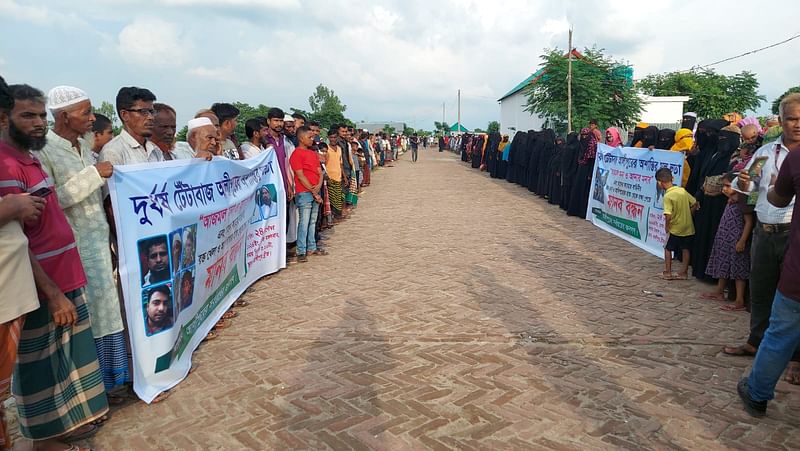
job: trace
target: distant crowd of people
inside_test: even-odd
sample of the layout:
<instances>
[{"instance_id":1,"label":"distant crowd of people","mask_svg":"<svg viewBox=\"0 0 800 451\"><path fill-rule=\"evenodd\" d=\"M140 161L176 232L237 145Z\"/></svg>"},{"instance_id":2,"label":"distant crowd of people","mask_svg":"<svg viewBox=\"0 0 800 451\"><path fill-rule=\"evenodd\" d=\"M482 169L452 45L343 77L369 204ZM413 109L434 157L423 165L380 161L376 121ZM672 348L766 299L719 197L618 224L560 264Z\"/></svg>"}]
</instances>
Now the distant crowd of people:
<instances>
[{"instance_id":1,"label":"distant crowd of people","mask_svg":"<svg viewBox=\"0 0 800 451\"><path fill-rule=\"evenodd\" d=\"M623 138L619 128L610 127L603 131L594 120L579 132L560 137L551 130L517 132L511 141L497 133L463 135L449 138L449 148L461 153L461 160L498 178L520 185L566 211L571 216L586 218L598 142L614 147L632 147L681 152L684 156L682 180L674 180L669 169L662 169L654 174L658 187L664 194L664 214L668 239L665 248L665 269L661 276L665 280L687 280L689 267L697 279L715 283L715 289L699 294L700 299L722 302L720 308L725 311L750 313L749 337L742 345L723 347L723 354L734 356L756 356L750 378L743 378L738 388L749 414L765 415L767 402L774 397L774 387L786 367L785 381L800 385L800 263L800 214L796 213L795 195L800 192L800 94L789 94L780 103L780 115L768 117L763 125L755 118L730 117L697 121L695 113L685 113L679 130L661 129L641 122ZM682 261L676 273L672 268L673 259Z\"/></svg>"}]
</instances>

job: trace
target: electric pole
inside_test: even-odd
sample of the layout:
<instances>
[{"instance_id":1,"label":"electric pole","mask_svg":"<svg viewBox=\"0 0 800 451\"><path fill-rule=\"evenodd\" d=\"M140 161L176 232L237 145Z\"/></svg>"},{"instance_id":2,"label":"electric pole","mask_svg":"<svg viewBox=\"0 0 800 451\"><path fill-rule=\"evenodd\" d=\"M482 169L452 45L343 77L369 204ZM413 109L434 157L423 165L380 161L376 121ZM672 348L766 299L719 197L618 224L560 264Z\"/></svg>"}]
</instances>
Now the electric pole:
<instances>
[{"instance_id":1,"label":"electric pole","mask_svg":"<svg viewBox=\"0 0 800 451\"><path fill-rule=\"evenodd\" d=\"M570 26L568 37L568 57L567 94L568 98L567 113L567 132L570 133L572 132L572 36L573 32Z\"/></svg>"},{"instance_id":2,"label":"electric pole","mask_svg":"<svg viewBox=\"0 0 800 451\"><path fill-rule=\"evenodd\" d=\"M457 124L457 128L456 132L460 134L461 127L460 116L460 89L458 89L458 109Z\"/></svg>"}]
</instances>

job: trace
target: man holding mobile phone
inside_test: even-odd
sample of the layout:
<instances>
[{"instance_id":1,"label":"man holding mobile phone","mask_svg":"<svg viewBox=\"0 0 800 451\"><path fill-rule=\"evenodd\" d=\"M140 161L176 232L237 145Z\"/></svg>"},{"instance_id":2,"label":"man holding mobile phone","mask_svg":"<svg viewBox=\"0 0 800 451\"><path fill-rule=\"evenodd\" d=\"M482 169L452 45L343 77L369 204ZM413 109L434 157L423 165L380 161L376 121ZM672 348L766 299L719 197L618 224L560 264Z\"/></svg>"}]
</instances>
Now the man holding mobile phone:
<instances>
[{"instance_id":1,"label":"man holding mobile phone","mask_svg":"<svg viewBox=\"0 0 800 451\"><path fill-rule=\"evenodd\" d=\"M19 336L19 349L12 390L17 402L20 431L23 436L35 441L35 449L68 449L65 443L70 436L91 434L98 428L90 423L102 418L109 410L96 352L85 294L86 278L72 230L60 206L57 193L47 195L40 217L27 217L22 228L28 240L29 259L39 297L39 307L27 314ZM30 151L42 149L46 143L47 117L43 92L28 85L11 85L8 90L15 103L12 108L0 114L2 133L0 140L0 196L35 192L44 186L54 191L49 178ZM72 406L67 411L61 406Z\"/></svg>"},{"instance_id":2,"label":"man holding mobile phone","mask_svg":"<svg viewBox=\"0 0 800 451\"><path fill-rule=\"evenodd\" d=\"M780 104L780 123L783 133L776 141L767 143L756 151L748 164L733 182L740 192L756 196L755 211L757 218L757 224L754 231L751 255L751 272L750 283L751 305L750 333L746 343L738 346L729 346L722 348L725 354L736 356L755 356L767 329L784 257L789 241L789 232L794 202L793 197L787 205L780 207L771 204L768 200L768 191L774 184L780 169L790 152L800 151L800 93L786 95ZM800 384L800 352L795 352L785 380L793 384ZM750 175L750 171L754 164L762 164L760 176L754 179Z\"/></svg>"}]
</instances>

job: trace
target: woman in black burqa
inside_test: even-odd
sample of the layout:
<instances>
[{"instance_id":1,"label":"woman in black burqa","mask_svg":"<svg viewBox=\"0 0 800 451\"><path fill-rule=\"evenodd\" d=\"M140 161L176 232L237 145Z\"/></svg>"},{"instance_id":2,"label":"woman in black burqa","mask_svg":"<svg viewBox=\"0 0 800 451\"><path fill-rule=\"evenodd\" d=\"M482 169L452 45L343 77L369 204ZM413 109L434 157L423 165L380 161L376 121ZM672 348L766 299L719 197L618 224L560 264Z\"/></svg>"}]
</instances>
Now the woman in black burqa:
<instances>
[{"instance_id":1,"label":"woman in black burqa","mask_svg":"<svg viewBox=\"0 0 800 451\"><path fill-rule=\"evenodd\" d=\"M529 142L529 153L526 182L525 185L530 192L535 192L538 184L539 172L539 162L544 141L543 140L543 132L533 132L534 140Z\"/></svg>"},{"instance_id":2,"label":"woman in black burqa","mask_svg":"<svg viewBox=\"0 0 800 451\"><path fill-rule=\"evenodd\" d=\"M550 182L549 174L550 162L553 157L555 149L555 132L551 129L545 129L542 133L542 146L540 151L538 167L538 179L535 191L540 197L546 197L548 194Z\"/></svg>"},{"instance_id":3,"label":"woman in black burqa","mask_svg":"<svg viewBox=\"0 0 800 451\"><path fill-rule=\"evenodd\" d=\"M512 142L507 165L507 169L506 180L511 183L517 183L519 177L520 169L519 161L522 153L522 149L527 139L527 132L521 131L515 134Z\"/></svg>"},{"instance_id":4,"label":"woman in black burqa","mask_svg":"<svg viewBox=\"0 0 800 451\"><path fill-rule=\"evenodd\" d=\"M721 193L721 179L717 184L720 189L714 189L714 192L706 192L706 188L713 184L715 180L730 170L732 154L738 149L740 142L740 129L735 126L726 126L719 133L715 151L700 170L700 177L701 183L694 195L701 207L694 216L695 233L690 256L693 275L699 279L712 281L716 279L706 274L706 269L721 217L729 199ZM708 184L703 186L708 179Z\"/></svg>"},{"instance_id":5,"label":"woman in black burqa","mask_svg":"<svg viewBox=\"0 0 800 451\"><path fill-rule=\"evenodd\" d=\"M684 188L691 194L696 193L697 189L702 185L703 181L700 177L703 167L706 163L716 151L718 136L721 129L730 123L722 119L712 119L699 122L695 136L695 144L698 149L694 152L690 152L687 160L692 170L686 185Z\"/></svg>"},{"instance_id":6,"label":"woman in black burqa","mask_svg":"<svg viewBox=\"0 0 800 451\"><path fill-rule=\"evenodd\" d=\"M597 142L595 137L589 128L582 128L580 136L580 155L578 159L578 166L571 192L569 206L567 214L571 216L576 216L585 219L588 205L588 198L591 186L597 147Z\"/></svg>"},{"instance_id":7,"label":"woman in black burqa","mask_svg":"<svg viewBox=\"0 0 800 451\"><path fill-rule=\"evenodd\" d=\"M548 182L547 195L549 204L560 205L562 195L561 186L561 177L560 166L565 150L565 143L563 138L559 136L555 138L554 151L548 165Z\"/></svg>"},{"instance_id":8,"label":"woman in black burqa","mask_svg":"<svg viewBox=\"0 0 800 451\"><path fill-rule=\"evenodd\" d=\"M566 146L560 162L561 182L561 200L559 204L560 208L565 211L569 210L571 194L578 166L578 158L580 157L581 151L577 133L573 132L567 136Z\"/></svg>"}]
</instances>

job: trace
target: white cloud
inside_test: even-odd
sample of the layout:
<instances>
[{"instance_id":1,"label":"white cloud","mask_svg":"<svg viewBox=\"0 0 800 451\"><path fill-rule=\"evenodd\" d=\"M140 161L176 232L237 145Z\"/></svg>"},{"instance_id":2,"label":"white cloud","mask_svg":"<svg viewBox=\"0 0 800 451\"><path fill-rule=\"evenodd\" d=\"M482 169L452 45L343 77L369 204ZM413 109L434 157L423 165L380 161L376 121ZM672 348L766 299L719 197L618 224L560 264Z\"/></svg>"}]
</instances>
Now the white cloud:
<instances>
[{"instance_id":1,"label":"white cloud","mask_svg":"<svg viewBox=\"0 0 800 451\"><path fill-rule=\"evenodd\" d=\"M567 27L574 26L576 48L598 46L617 59L626 60L634 66L635 77L705 64L783 39L773 30L785 30L790 35L800 10L796 0L774 0L770 7L780 13L766 21L753 19L751 5L744 0L729 0L724 8L715 2L683 2L667 0L654 4L631 0L537 2L510 0L499 3L483 0L89 0L63 3L55 0L0 0L0 14L4 19L4 33L31 36L32 44L56 65L68 67L74 50L84 57L70 76L84 86L101 85L109 97L120 87L133 82L150 88L182 111L191 112L218 99L307 108L306 99L320 82L333 89L348 106L347 115L354 119L414 118L414 127L429 127L441 118L441 102L446 102L449 122L455 122L456 90L462 88L462 122L481 127L499 115L496 99L538 68L543 48L567 48ZM800 40L714 67L725 75L747 70L756 72L762 91L770 101L795 83L800 64L793 56L800 50ZM22 47L0 38L0 54L5 60L3 71L48 87L63 82L64 73L50 74L24 62L27 55ZM747 37L736 40L721 35L715 24L725 24L725 30L748 30ZM70 17L84 21L93 39L81 39ZM88 70L81 67L103 67L109 70ZM120 18L134 20L120 25Z\"/></svg>"},{"instance_id":2,"label":"white cloud","mask_svg":"<svg viewBox=\"0 0 800 451\"><path fill-rule=\"evenodd\" d=\"M121 57L130 64L143 65L150 67L179 67L186 60L194 48L189 44L190 40L183 36L178 25L160 19L150 18L139 18L122 29L118 37L118 51Z\"/></svg>"},{"instance_id":3,"label":"white cloud","mask_svg":"<svg viewBox=\"0 0 800 451\"><path fill-rule=\"evenodd\" d=\"M187 73L194 76L214 81L229 83L237 83L241 82L241 78L229 67L210 68L200 66L187 69Z\"/></svg>"}]
</instances>

